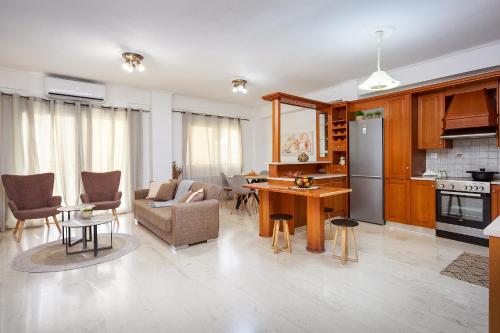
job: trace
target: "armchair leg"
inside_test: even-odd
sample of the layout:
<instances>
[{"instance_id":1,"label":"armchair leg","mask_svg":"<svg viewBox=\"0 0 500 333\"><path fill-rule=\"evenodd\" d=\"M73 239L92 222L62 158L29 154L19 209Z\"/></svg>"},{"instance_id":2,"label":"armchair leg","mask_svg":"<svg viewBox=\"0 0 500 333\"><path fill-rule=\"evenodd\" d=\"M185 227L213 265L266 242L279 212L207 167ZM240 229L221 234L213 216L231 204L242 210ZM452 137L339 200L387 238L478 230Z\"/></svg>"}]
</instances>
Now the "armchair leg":
<instances>
[{"instance_id":1,"label":"armchair leg","mask_svg":"<svg viewBox=\"0 0 500 333\"><path fill-rule=\"evenodd\" d=\"M23 235L25 221L21 220L20 221L19 231L16 239L16 236L15 238L18 243L19 241L20 243L20 241L22 237L22 233Z\"/></svg>"},{"instance_id":2,"label":"armchair leg","mask_svg":"<svg viewBox=\"0 0 500 333\"><path fill-rule=\"evenodd\" d=\"M61 229L56 215L52 216L52 217L54 221L54 225L55 224L59 232L60 233L61 233Z\"/></svg>"},{"instance_id":3,"label":"armchair leg","mask_svg":"<svg viewBox=\"0 0 500 333\"><path fill-rule=\"evenodd\" d=\"M16 225L13 231L13 235L15 236L18 230L21 223L21 220L17 220Z\"/></svg>"},{"instance_id":4,"label":"armchair leg","mask_svg":"<svg viewBox=\"0 0 500 333\"><path fill-rule=\"evenodd\" d=\"M115 217L116 223L119 224L118 213L117 215L116 209L112 209L112 212Z\"/></svg>"},{"instance_id":5,"label":"armchair leg","mask_svg":"<svg viewBox=\"0 0 500 333\"><path fill-rule=\"evenodd\" d=\"M48 218L46 216L45 221L46 225L49 230L50 228L50 226Z\"/></svg>"}]
</instances>

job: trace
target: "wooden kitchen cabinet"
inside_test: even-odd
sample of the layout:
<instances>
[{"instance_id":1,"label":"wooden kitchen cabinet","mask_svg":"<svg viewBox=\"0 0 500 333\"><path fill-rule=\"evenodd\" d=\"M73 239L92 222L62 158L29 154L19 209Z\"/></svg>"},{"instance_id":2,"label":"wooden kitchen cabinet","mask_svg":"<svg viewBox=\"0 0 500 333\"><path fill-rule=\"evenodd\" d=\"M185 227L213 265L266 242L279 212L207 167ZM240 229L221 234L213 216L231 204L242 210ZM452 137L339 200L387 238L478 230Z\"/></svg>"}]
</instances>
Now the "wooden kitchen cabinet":
<instances>
[{"instance_id":1,"label":"wooden kitchen cabinet","mask_svg":"<svg viewBox=\"0 0 500 333\"><path fill-rule=\"evenodd\" d=\"M410 178L411 174L411 128L410 105L410 100L409 95L405 95L387 99L385 104L384 113L384 158L385 178L405 180Z\"/></svg>"},{"instance_id":2,"label":"wooden kitchen cabinet","mask_svg":"<svg viewBox=\"0 0 500 333\"><path fill-rule=\"evenodd\" d=\"M492 221L497 217L500 215L500 185L491 185L491 221Z\"/></svg>"},{"instance_id":3,"label":"wooden kitchen cabinet","mask_svg":"<svg viewBox=\"0 0 500 333\"><path fill-rule=\"evenodd\" d=\"M411 224L418 226L435 229L436 211L436 204L435 183L434 181L416 180L411 180L411 205L410 209L411 215Z\"/></svg>"},{"instance_id":4,"label":"wooden kitchen cabinet","mask_svg":"<svg viewBox=\"0 0 500 333\"><path fill-rule=\"evenodd\" d=\"M418 96L418 149L434 149L451 148L451 141L442 139L440 137L443 131L443 119L445 115L445 97L443 92L438 92Z\"/></svg>"},{"instance_id":5,"label":"wooden kitchen cabinet","mask_svg":"<svg viewBox=\"0 0 500 333\"><path fill-rule=\"evenodd\" d=\"M410 213L410 180L390 179L385 179L384 184L384 208L385 220L393 222L397 222L405 224L410 224L411 220Z\"/></svg>"}]
</instances>

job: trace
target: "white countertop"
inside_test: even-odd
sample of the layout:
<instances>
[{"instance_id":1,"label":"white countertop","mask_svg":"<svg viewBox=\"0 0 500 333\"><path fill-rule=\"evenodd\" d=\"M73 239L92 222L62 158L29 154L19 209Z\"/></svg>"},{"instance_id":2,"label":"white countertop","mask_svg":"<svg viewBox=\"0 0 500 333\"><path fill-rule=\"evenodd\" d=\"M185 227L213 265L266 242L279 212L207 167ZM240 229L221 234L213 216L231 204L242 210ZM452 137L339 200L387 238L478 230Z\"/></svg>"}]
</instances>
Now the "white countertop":
<instances>
[{"instance_id":1,"label":"white countertop","mask_svg":"<svg viewBox=\"0 0 500 333\"><path fill-rule=\"evenodd\" d=\"M421 180L430 181L434 181L439 178L437 177L421 176L415 176L410 178L412 179L410 180Z\"/></svg>"},{"instance_id":2,"label":"white countertop","mask_svg":"<svg viewBox=\"0 0 500 333\"><path fill-rule=\"evenodd\" d=\"M338 178L345 177L348 175L344 174L306 174L300 176L309 176L314 178L315 179L319 179ZM268 180L288 181L292 182L296 179L293 178L285 177L268 177Z\"/></svg>"},{"instance_id":3,"label":"white countertop","mask_svg":"<svg viewBox=\"0 0 500 333\"><path fill-rule=\"evenodd\" d=\"M500 237L500 216L499 216L487 227L483 230L483 233L488 236L495 237Z\"/></svg>"}]
</instances>

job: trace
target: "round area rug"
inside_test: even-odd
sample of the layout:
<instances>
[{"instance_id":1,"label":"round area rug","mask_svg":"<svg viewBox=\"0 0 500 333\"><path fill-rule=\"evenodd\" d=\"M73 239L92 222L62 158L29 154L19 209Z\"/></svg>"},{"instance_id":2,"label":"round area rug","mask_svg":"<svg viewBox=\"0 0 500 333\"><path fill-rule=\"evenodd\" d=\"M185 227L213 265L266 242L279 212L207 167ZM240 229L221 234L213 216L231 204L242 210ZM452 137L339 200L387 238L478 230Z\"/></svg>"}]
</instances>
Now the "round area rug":
<instances>
[{"instance_id":1,"label":"round area rug","mask_svg":"<svg viewBox=\"0 0 500 333\"><path fill-rule=\"evenodd\" d=\"M128 234L118 233L113 233L113 249L99 250L97 257L94 257L93 251L83 253L66 255L66 246L59 240L47 243L30 249L17 255L13 260L12 265L13 269L26 272L37 273L62 271L76 269L94 265L116 259L126 254L139 247L140 243L137 237ZM99 246L104 247L109 246L110 242L109 233L99 234ZM69 251L76 251L81 250L83 244L79 243L71 247ZM88 249L94 248L92 242L88 242Z\"/></svg>"}]
</instances>

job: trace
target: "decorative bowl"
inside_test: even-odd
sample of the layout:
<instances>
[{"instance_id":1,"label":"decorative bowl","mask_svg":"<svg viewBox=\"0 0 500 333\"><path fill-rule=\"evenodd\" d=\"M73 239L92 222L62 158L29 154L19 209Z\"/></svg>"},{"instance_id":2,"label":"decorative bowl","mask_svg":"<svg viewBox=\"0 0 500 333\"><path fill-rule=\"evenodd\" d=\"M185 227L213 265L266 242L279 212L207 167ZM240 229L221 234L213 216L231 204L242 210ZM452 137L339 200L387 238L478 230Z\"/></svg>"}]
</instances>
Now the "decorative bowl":
<instances>
[{"instance_id":1,"label":"decorative bowl","mask_svg":"<svg viewBox=\"0 0 500 333\"><path fill-rule=\"evenodd\" d=\"M92 215L93 211L94 210L86 208L88 209L83 209L80 211L81 215L82 218L87 219L91 219L92 217Z\"/></svg>"},{"instance_id":2,"label":"decorative bowl","mask_svg":"<svg viewBox=\"0 0 500 333\"><path fill-rule=\"evenodd\" d=\"M295 177L295 185L300 188L308 188L312 186L313 182L313 177L307 176L298 176L300 177Z\"/></svg>"}]
</instances>

